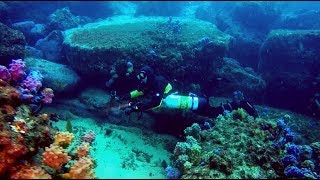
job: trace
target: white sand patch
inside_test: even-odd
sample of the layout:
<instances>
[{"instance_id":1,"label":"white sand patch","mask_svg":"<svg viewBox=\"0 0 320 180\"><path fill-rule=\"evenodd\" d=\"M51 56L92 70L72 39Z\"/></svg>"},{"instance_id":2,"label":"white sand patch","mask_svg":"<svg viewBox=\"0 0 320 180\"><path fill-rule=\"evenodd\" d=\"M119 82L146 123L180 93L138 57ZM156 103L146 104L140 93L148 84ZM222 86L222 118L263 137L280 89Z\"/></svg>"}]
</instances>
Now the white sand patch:
<instances>
[{"instance_id":1,"label":"white sand patch","mask_svg":"<svg viewBox=\"0 0 320 180\"><path fill-rule=\"evenodd\" d=\"M164 145L163 141L167 136L154 134L150 132L136 128L115 125L106 123L102 125L98 125L93 119L74 116L71 120L73 128L77 139L82 134L90 130L95 131L96 137L92 145L91 152L91 156L96 160L97 164L95 171L97 178L166 178L164 170L161 166L161 163L164 159L168 164L171 153L164 149ZM58 121L52 125L62 131L65 131L66 121ZM112 133L106 136L106 129L111 129ZM75 132L77 128L78 132Z\"/></svg>"}]
</instances>

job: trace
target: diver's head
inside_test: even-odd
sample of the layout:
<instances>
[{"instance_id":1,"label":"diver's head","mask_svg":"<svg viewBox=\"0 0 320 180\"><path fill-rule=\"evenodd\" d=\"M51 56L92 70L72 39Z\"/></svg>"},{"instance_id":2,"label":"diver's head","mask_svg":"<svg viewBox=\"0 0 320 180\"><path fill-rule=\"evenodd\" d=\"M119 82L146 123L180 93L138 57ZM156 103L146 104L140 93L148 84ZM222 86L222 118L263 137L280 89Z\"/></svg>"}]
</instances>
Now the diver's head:
<instances>
[{"instance_id":1,"label":"diver's head","mask_svg":"<svg viewBox=\"0 0 320 180\"><path fill-rule=\"evenodd\" d=\"M149 76L149 80L153 75L153 71L152 68L148 66L145 66L141 68L139 74L138 73L137 77L140 82L140 83L144 84L148 83L147 82Z\"/></svg>"}]
</instances>

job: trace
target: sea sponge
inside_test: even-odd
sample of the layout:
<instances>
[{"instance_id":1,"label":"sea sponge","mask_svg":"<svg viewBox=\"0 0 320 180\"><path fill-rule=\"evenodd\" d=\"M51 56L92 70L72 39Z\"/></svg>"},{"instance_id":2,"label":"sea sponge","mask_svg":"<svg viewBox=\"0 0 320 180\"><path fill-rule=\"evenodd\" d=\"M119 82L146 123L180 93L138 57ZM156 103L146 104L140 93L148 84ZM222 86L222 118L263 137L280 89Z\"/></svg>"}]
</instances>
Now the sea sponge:
<instances>
[{"instance_id":1,"label":"sea sponge","mask_svg":"<svg viewBox=\"0 0 320 180\"><path fill-rule=\"evenodd\" d=\"M74 138L74 134L73 133L65 132L57 132L55 136L54 137L54 144L56 144L64 148L65 148L70 144L71 144Z\"/></svg>"},{"instance_id":2,"label":"sea sponge","mask_svg":"<svg viewBox=\"0 0 320 180\"><path fill-rule=\"evenodd\" d=\"M70 157L64 150L63 148L56 144L51 144L50 147L46 147L45 150L45 151L42 155L43 159L43 163L48 166L56 170L60 170L62 166L63 165L69 162L71 158Z\"/></svg>"},{"instance_id":3,"label":"sea sponge","mask_svg":"<svg viewBox=\"0 0 320 180\"><path fill-rule=\"evenodd\" d=\"M31 166L27 164L26 165L18 166L18 168L14 168L14 169L10 175L10 179L52 179L51 175L50 175L44 171L41 167L33 166Z\"/></svg>"},{"instance_id":4,"label":"sea sponge","mask_svg":"<svg viewBox=\"0 0 320 180\"><path fill-rule=\"evenodd\" d=\"M94 179L95 177L94 171L93 173L92 170L94 166L92 158L88 157L82 157L77 161L70 167L70 171L71 172L60 175L64 178L69 179Z\"/></svg>"}]
</instances>

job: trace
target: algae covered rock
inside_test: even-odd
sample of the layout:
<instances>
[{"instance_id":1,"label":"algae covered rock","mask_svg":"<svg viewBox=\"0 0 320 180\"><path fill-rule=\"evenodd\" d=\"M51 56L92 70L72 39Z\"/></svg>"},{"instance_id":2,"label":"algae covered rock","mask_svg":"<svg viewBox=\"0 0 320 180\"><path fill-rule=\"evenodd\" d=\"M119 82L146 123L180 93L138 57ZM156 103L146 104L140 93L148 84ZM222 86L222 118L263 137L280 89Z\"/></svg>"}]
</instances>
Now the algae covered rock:
<instances>
[{"instance_id":1,"label":"algae covered rock","mask_svg":"<svg viewBox=\"0 0 320 180\"><path fill-rule=\"evenodd\" d=\"M88 108L91 109L99 109L104 108L106 107L109 102L110 104L111 97L109 94L104 91L100 89L90 88L88 88L81 93L80 97L80 101L87 105Z\"/></svg>"},{"instance_id":2,"label":"algae covered rock","mask_svg":"<svg viewBox=\"0 0 320 180\"><path fill-rule=\"evenodd\" d=\"M18 31L19 30L14 30L10 28L4 24L0 23L0 64L5 65L11 61L13 59L23 58L24 56L24 47L26 43L25 37L22 32Z\"/></svg>"},{"instance_id":3,"label":"algae covered rock","mask_svg":"<svg viewBox=\"0 0 320 180\"><path fill-rule=\"evenodd\" d=\"M206 73L210 74L216 59L223 57L231 36L229 36L216 29L215 25L207 22L196 20L181 18L177 19L160 17L142 17L138 18L126 17L116 17L95 23L88 24L80 28L71 29L64 32L64 49L66 53L66 57L69 64L80 73L86 75L102 75L108 77L112 66L124 59L130 58L134 66L139 68L143 64L147 64L154 68L156 71L166 75L171 79L184 80L189 78L194 78L198 80L206 80ZM201 39L206 38L210 40L205 43L201 43Z\"/></svg>"},{"instance_id":4,"label":"algae covered rock","mask_svg":"<svg viewBox=\"0 0 320 180\"><path fill-rule=\"evenodd\" d=\"M320 37L320 30L273 30L268 36L260 49L260 55L259 70L262 74L262 76L267 82L267 90L265 98L270 104L280 106L284 108L290 108L299 112L304 111L308 105L309 98L312 97L314 92L311 92L310 89L319 89L319 80L315 77L319 75L320 59L320 43L319 45ZM275 101L273 100L281 98L281 101Z\"/></svg>"},{"instance_id":5,"label":"algae covered rock","mask_svg":"<svg viewBox=\"0 0 320 180\"><path fill-rule=\"evenodd\" d=\"M56 92L64 92L69 91L76 87L80 79L76 72L64 65L52 62L42 59L28 57L25 60L27 67L28 67L33 70L37 70L40 71L43 76L43 83L46 87L50 87L51 88Z\"/></svg>"},{"instance_id":6,"label":"algae covered rock","mask_svg":"<svg viewBox=\"0 0 320 180\"><path fill-rule=\"evenodd\" d=\"M228 96L232 90L237 89L247 93L246 94L246 95L252 97L258 93L260 97L260 93L265 89L266 85L266 83L264 79L259 75L251 68L247 67L246 68L242 67L240 63L237 61L231 58L223 58L223 59L219 65L214 68L214 70L216 77L221 78L220 82L219 82L214 86L219 86L214 90L218 93L224 93Z\"/></svg>"}]
</instances>

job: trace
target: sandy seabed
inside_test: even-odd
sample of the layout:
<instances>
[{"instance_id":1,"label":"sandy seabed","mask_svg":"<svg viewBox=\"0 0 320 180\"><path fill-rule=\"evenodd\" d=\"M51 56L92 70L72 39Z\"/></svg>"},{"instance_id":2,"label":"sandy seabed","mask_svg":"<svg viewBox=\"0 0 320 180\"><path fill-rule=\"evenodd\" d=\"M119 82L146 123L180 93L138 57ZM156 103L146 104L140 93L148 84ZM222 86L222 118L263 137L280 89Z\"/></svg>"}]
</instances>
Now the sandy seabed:
<instances>
[{"instance_id":1,"label":"sandy seabed","mask_svg":"<svg viewBox=\"0 0 320 180\"><path fill-rule=\"evenodd\" d=\"M135 127L129 127L111 124L109 123L96 123L95 119L79 117L74 115L71 120L76 140L74 141L80 141L79 137L91 129L96 135L95 139L92 144L90 154L96 161L95 173L97 178L159 178L166 178L164 169L162 165L163 160L169 163L171 154L168 150L165 149L165 145L166 139L173 138L166 135L159 135L147 130L143 130ZM53 127L57 128L61 131L66 131L66 121L61 120L53 123Z\"/></svg>"}]
</instances>

